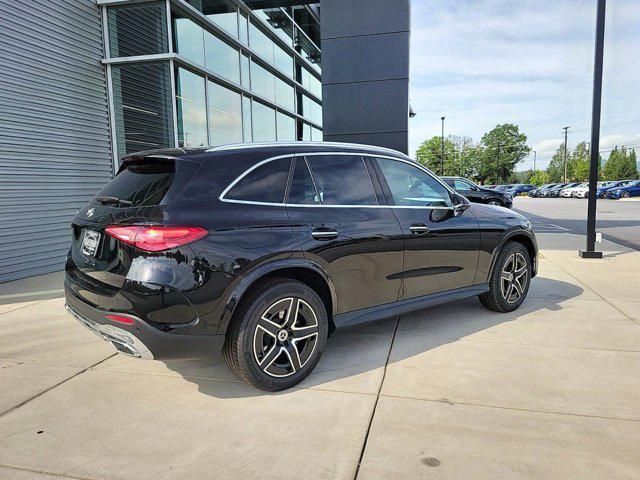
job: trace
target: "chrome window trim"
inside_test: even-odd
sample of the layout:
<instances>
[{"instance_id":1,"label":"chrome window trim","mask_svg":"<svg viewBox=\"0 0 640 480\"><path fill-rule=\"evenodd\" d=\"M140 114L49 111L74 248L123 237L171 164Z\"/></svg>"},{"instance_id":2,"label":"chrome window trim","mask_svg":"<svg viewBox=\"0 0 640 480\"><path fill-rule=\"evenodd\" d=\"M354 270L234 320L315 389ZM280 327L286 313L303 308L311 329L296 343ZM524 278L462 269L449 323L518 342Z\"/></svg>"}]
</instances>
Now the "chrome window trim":
<instances>
[{"instance_id":1,"label":"chrome window trim","mask_svg":"<svg viewBox=\"0 0 640 480\"><path fill-rule=\"evenodd\" d=\"M442 207L440 206L412 206L386 205L336 205L314 204L300 204L263 202L246 200L228 199L224 197L237 183L254 170L269 162L285 158L303 157L325 155L341 155L382 158L393 160L408 164L424 172L439 183L451 194L457 194L449 186L431 172L424 166L413 160L365 152L309 152L291 153L267 158L250 167L242 173L225 188L218 198L220 202L240 204L283 207L304 208L385 208L408 209L449 210L456 210L453 206ZM299 146L300 142L289 144L293 146ZM219 150L215 148L207 150L207 152ZM264 144L269 145L277 144L277 142ZM225 146L220 148L220 150L226 150ZM363 145L351 144L360 147ZM344 145L337 142L336 145ZM237 148L241 148L240 143ZM323 142L318 145L327 143ZM248 146L245 144L244 149Z\"/></svg>"}]
</instances>

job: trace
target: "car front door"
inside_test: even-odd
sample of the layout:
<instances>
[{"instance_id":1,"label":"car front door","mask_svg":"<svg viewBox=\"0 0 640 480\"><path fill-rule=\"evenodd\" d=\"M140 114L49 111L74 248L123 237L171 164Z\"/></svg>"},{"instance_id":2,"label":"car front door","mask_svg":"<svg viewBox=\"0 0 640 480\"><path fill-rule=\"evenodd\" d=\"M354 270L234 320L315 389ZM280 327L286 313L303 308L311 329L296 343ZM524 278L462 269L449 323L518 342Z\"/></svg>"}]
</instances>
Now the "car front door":
<instances>
[{"instance_id":1,"label":"car front door","mask_svg":"<svg viewBox=\"0 0 640 480\"><path fill-rule=\"evenodd\" d=\"M359 155L331 153L327 154L310 154L296 157L291 183L287 199L287 213L295 235L306 257L319 264L327 271L335 287L337 300L336 312L340 314L398 300L401 285L404 242L402 230L391 208L387 206L380 186L368 160Z\"/></svg>"},{"instance_id":2,"label":"car front door","mask_svg":"<svg viewBox=\"0 0 640 480\"><path fill-rule=\"evenodd\" d=\"M375 158L376 170L388 203L393 205L393 210L400 224L405 245L402 300L465 287L473 285L477 266L480 238L478 222L470 210L461 211L454 209L450 191L428 172L416 166L412 162L389 158Z\"/></svg>"}]
</instances>

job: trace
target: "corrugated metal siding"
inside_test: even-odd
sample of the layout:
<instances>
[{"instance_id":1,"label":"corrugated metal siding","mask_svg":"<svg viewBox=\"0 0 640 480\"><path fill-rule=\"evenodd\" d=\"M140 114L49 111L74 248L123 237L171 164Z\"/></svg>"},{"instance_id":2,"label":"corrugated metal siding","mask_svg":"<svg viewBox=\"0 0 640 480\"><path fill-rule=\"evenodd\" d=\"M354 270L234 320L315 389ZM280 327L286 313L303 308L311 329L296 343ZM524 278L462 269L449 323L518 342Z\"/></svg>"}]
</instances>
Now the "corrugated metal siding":
<instances>
[{"instance_id":1,"label":"corrugated metal siding","mask_svg":"<svg viewBox=\"0 0 640 480\"><path fill-rule=\"evenodd\" d=\"M0 282L63 269L70 238L70 221L75 213L112 175L112 168L105 73L100 61L103 57L102 35L100 11L93 0L32 0L28 2L0 0L0 133Z\"/></svg>"}]
</instances>

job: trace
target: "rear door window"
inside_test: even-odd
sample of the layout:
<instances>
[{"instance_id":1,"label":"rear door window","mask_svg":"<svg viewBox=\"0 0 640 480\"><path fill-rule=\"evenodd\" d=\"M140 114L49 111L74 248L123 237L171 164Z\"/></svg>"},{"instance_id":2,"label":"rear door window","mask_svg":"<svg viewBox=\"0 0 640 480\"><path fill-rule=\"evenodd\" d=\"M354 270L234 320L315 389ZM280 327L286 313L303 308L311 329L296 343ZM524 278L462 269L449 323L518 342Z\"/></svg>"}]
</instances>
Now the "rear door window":
<instances>
[{"instance_id":1,"label":"rear door window","mask_svg":"<svg viewBox=\"0 0 640 480\"><path fill-rule=\"evenodd\" d=\"M307 158L322 205L378 205L377 199L372 181L362 157L354 155L320 155L316 156L308 156Z\"/></svg>"},{"instance_id":2,"label":"rear door window","mask_svg":"<svg viewBox=\"0 0 640 480\"><path fill-rule=\"evenodd\" d=\"M304 157L298 157L295 161L295 165L288 199L286 203L293 204L319 204L320 202L319 196L316 189L309 171Z\"/></svg>"},{"instance_id":3,"label":"rear door window","mask_svg":"<svg viewBox=\"0 0 640 480\"><path fill-rule=\"evenodd\" d=\"M95 199L102 203L107 203L115 207L142 207L159 205L171 187L175 179L175 160L158 160L150 159L134 161L128 164L96 195Z\"/></svg>"},{"instance_id":4,"label":"rear door window","mask_svg":"<svg viewBox=\"0 0 640 480\"><path fill-rule=\"evenodd\" d=\"M279 204L283 203L286 185L288 179L291 162L291 158L276 159L278 160L269 161L251 170L232 185L228 192L223 195L223 199L235 200L259 203L274 203Z\"/></svg>"}]
</instances>

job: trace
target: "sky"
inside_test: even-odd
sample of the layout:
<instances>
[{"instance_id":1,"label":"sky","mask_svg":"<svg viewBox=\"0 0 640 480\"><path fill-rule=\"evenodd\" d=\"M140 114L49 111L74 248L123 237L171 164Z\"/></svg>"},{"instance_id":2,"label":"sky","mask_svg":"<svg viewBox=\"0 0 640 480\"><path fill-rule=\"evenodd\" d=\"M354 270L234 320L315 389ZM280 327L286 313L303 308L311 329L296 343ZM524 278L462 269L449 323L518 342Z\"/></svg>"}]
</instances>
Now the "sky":
<instances>
[{"instance_id":1,"label":"sky","mask_svg":"<svg viewBox=\"0 0 640 480\"><path fill-rule=\"evenodd\" d=\"M536 168L546 168L554 152L564 140L562 127L569 126L568 148L590 139L596 0L411 0L412 16L410 72L410 104L417 115L409 121L410 152L412 156L421 142L441 132L440 116L445 116L445 135L465 135L478 142L483 134L499 123L516 123L528 138L527 144L537 152ZM605 159L613 146L624 144L640 149L640 0L608 0L607 6L604 59L603 107L600 149ZM533 153L516 167L522 170L533 167Z\"/></svg>"}]
</instances>

